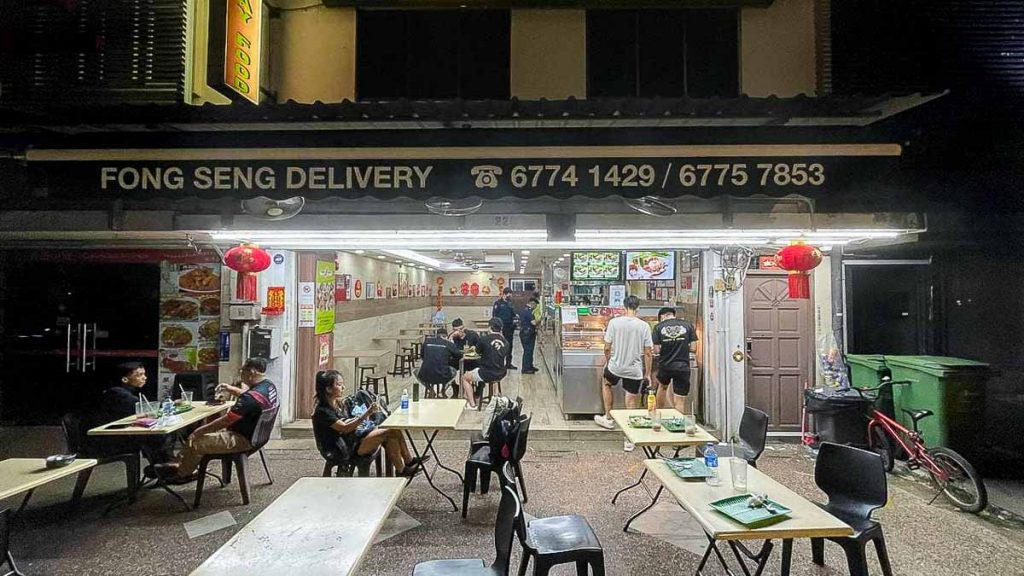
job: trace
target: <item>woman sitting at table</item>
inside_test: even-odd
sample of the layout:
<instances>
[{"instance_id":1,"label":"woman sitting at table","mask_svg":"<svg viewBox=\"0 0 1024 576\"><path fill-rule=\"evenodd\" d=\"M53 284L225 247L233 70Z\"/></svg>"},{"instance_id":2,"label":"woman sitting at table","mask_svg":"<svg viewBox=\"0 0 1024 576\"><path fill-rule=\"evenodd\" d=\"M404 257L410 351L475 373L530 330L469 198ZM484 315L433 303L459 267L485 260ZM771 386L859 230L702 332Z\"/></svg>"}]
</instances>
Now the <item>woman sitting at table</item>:
<instances>
[{"instance_id":1,"label":"woman sitting at table","mask_svg":"<svg viewBox=\"0 0 1024 576\"><path fill-rule=\"evenodd\" d=\"M362 390L346 397L344 379L338 370L319 371L315 377L316 403L312 417L314 434L320 446L331 447L343 442L349 454L364 456L372 455L382 445L387 458L398 476L413 477L427 457L415 458L411 456L404 437L399 429L380 429L374 417L381 409L377 402L368 403L369 394Z\"/></svg>"}]
</instances>

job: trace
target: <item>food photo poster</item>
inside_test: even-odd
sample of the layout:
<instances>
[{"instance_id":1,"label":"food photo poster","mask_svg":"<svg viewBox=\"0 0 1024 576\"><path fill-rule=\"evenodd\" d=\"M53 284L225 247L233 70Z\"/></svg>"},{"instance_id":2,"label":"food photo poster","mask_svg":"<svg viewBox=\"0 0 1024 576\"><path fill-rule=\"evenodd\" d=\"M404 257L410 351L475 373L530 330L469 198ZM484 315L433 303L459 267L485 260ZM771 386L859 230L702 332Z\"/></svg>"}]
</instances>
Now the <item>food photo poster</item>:
<instances>
[{"instance_id":1,"label":"food photo poster","mask_svg":"<svg viewBox=\"0 0 1024 576\"><path fill-rule=\"evenodd\" d=\"M161 262L158 380L158 388L161 397L173 387L175 375L182 372L207 371L212 372L217 370L220 356L218 346L221 310L221 265L216 263L188 264Z\"/></svg>"}]
</instances>

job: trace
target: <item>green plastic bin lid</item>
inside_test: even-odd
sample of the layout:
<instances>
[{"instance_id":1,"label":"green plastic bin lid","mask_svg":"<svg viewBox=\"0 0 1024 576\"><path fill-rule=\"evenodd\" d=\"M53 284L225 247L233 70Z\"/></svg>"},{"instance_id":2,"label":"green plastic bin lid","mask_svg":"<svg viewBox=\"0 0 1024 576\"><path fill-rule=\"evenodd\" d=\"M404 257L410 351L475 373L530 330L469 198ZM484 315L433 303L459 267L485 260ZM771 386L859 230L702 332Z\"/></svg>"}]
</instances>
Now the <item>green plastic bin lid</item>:
<instances>
[{"instance_id":1,"label":"green plastic bin lid","mask_svg":"<svg viewBox=\"0 0 1024 576\"><path fill-rule=\"evenodd\" d=\"M886 357L879 354L846 354L845 356L847 363L854 364L866 367L876 371L886 368L885 361Z\"/></svg>"},{"instance_id":2,"label":"green plastic bin lid","mask_svg":"<svg viewBox=\"0 0 1024 576\"><path fill-rule=\"evenodd\" d=\"M952 357L932 356L883 356L887 365L913 369L935 376L945 376L957 373L970 373L977 374L981 372L990 372L990 364L971 360Z\"/></svg>"}]
</instances>

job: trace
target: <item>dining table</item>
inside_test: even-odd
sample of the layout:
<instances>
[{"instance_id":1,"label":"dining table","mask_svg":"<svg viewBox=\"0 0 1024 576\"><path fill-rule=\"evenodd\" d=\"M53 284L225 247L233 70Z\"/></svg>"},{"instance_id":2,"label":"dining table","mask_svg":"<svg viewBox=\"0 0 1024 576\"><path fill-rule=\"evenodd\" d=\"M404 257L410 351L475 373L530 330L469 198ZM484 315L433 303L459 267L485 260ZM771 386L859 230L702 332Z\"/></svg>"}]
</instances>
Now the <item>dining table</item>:
<instances>
[{"instance_id":1,"label":"dining table","mask_svg":"<svg viewBox=\"0 0 1024 576\"><path fill-rule=\"evenodd\" d=\"M738 458L724 457L719 460L719 485L710 485L702 478L680 478L662 458L644 460L645 467L674 498L681 507L692 516L705 533L708 543L695 574L701 576L712 553L730 576L735 576L718 544L724 541L732 552L744 575L761 574L771 556L775 540L782 540L781 576L790 576L793 539L842 537L853 535L852 528L831 514L754 467L746 465L746 487L741 491L735 490L731 478L733 462ZM766 522L746 525L717 510L712 504L727 498L742 497L751 494L766 494L770 501L789 509L789 514L779 510L768 510L770 516L778 513L778 519L769 517ZM760 549L756 552L745 546L748 541L762 541ZM752 570L747 561L755 562Z\"/></svg>"},{"instance_id":2,"label":"dining table","mask_svg":"<svg viewBox=\"0 0 1024 576\"><path fill-rule=\"evenodd\" d=\"M673 456L678 456L682 448L704 445L709 442L718 443L717 439L697 424L694 415L684 415L672 407L668 409L659 409L659 415L663 420L681 418L694 425L694 434L690 435L684 432L671 432L664 428L656 431L651 428L640 428L630 425L630 418L636 416L648 416L648 411L643 409L624 409L611 411L611 416L628 441L641 448L647 458L657 458L661 455L660 450L664 447L674 448ZM649 471L645 467L636 482L619 490L610 501L614 505L621 494L638 487L643 488L650 500L646 506L632 515L624 525L623 531L627 533L633 521L653 507L661 496L664 487L660 486L654 492L643 482Z\"/></svg>"},{"instance_id":3,"label":"dining table","mask_svg":"<svg viewBox=\"0 0 1024 576\"><path fill-rule=\"evenodd\" d=\"M381 348L372 348L370 349L341 349L335 350L333 357L339 359L353 359L354 367L353 377L349 382L355 382L357 387L361 384L357 381L359 374L360 360L364 358L371 359L380 359L390 353L389 350Z\"/></svg>"},{"instance_id":4,"label":"dining table","mask_svg":"<svg viewBox=\"0 0 1024 576\"><path fill-rule=\"evenodd\" d=\"M444 465L433 446L434 441L440 430L455 430L466 404L464 399L422 399L417 402L410 402L409 407L406 411L396 411L390 415L380 424L380 428L403 430L410 447L418 459L429 452L433 457L436 467L433 474L424 467L422 472L432 489L450 502L454 510L458 512L458 507L453 499L433 483L437 468L441 468L455 475L462 485L464 481L462 475L455 470ZM418 448L412 434L415 430L420 432L425 442L422 452Z\"/></svg>"},{"instance_id":5,"label":"dining table","mask_svg":"<svg viewBox=\"0 0 1024 576\"><path fill-rule=\"evenodd\" d=\"M14 515L18 514L26 507L34 492L38 488L49 483L71 475L79 475L87 472L97 465L98 461L94 459L81 458L59 467L47 467L45 458L13 458L0 461L0 500L4 500L24 493L22 501Z\"/></svg>"},{"instance_id":6,"label":"dining table","mask_svg":"<svg viewBox=\"0 0 1024 576\"><path fill-rule=\"evenodd\" d=\"M218 575L237 573L249 576L266 576L286 574L300 574L304 576L346 576L356 574L362 561L407 485L405 478L308 478L300 478L236 533L193 572L192 576Z\"/></svg>"},{"instance_id":7,"label":"dining table","mask_svg":"<svg viewBox=\"0 0 1024 576\"><path fill-rule=\"evenodd\" d=\"M150 436L171 435L192 426L197 425L210 418L218 417L229 410L235 403L231 401L218 402L214 401L197 401L192 403L191 408L170 418L158 418L156 424L148 427L141 425L139 417L134 415L122 418L93 428L88 431L89 436L103 437ZM174 491L164 479L158 476L154 481L154 487L161 488L180 502L188 510L192 509L181 495ZM137 489L129 487L128 502L134 502Z\"/></svg>"}]
</instances>

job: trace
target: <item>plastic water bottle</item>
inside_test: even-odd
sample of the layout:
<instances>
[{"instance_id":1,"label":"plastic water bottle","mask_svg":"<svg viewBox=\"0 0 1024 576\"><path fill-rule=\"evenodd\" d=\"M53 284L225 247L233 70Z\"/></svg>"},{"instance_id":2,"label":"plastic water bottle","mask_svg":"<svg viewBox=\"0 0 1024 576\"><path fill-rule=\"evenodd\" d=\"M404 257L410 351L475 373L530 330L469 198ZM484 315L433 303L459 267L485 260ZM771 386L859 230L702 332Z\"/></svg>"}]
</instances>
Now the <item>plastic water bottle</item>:
<instances>
[{"instance_id":1,"label":"plastic water bottle","mask_svg":"<svg viewBox=\"0 0 1024 576\"><path fill-rule=\"evenodd\" d=\"M162 405L161 409L162 415L166 417L170 417L174 415L174 404L169 393L165 398Z\"/></svg>"},{"instance_id":2,"label":"plastic water bottle","mask_svg":"<svg viewBox=\"0 0 1024 576\"><path fill-rule=\"evenodd\" d=\"M715 486L719 485L720 481L719 470L719 459L713 442L708 442L705 449L704 456L705 464L711 474L706 478L706 482L708 485Z\"/></svg>"},{"instance_id":3,"label":"plastic water bottle","mask_svg":"<svg viewBox=\"0 0 1024 576\"><path fill-rule=\"evenodd\" d=\"M404 412L408 412L409 406L409 399L408 390L404 389L401 397L400 406L400 411Z\"/></svg>"}]
</instances>

